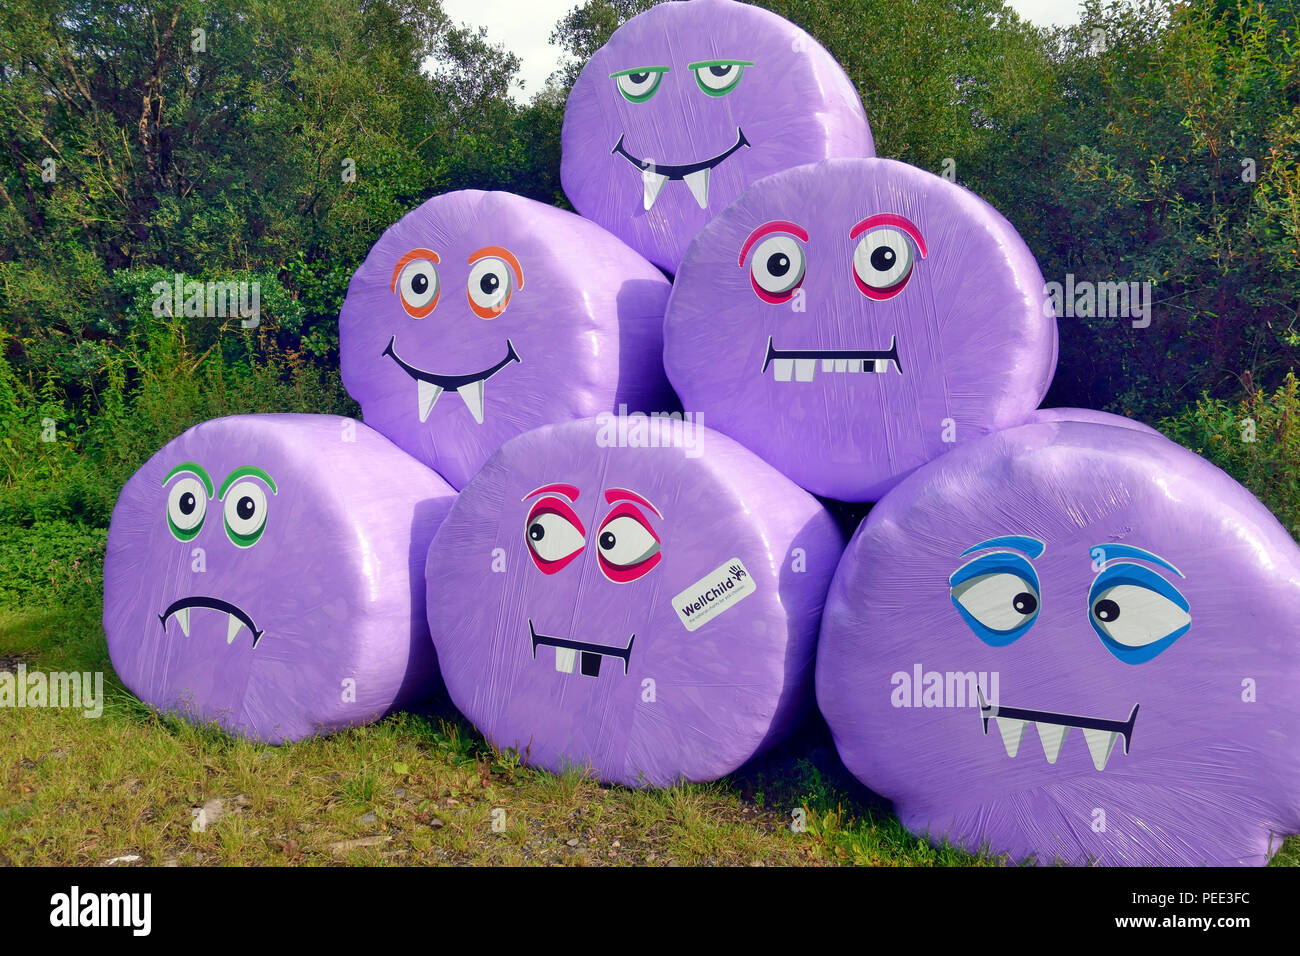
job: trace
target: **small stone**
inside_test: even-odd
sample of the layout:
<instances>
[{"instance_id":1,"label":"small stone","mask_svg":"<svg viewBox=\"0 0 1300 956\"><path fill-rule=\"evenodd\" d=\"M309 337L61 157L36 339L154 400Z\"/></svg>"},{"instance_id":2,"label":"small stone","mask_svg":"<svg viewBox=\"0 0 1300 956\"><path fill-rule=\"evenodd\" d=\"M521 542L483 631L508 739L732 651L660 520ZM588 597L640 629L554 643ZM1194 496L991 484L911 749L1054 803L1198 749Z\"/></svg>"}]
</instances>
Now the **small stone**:
<instances>
[{"instance_id":1,"label":"small stone","mask_svg":"<svg viewBox=\"0 0 1300 956\"><path fill-rule=\"evenodd\" d=\"M566 844L571 847L577 847L580 841L576 837L570 839L566 841Z\"/></svg>"},{"instance_id":2,"label":"small stone","mask_svg":"<svg viewBox=\"0 0 1300 956\"><path fill-rule=\"evenodd\" d=\"M363 826L377 824L377 815L372 809L359 817L356 822Z\"/></svg>"},{"instance_id":3,"label":"small stone","mask_svg":"<svg viewBox=\"0 0 1300 956\"><path fill-rule=\"evenodd\" d=\"M443 820L436 817L431 820L429 826L434 829L441 829L445 825Z\"/></svg>"}]
</instances>

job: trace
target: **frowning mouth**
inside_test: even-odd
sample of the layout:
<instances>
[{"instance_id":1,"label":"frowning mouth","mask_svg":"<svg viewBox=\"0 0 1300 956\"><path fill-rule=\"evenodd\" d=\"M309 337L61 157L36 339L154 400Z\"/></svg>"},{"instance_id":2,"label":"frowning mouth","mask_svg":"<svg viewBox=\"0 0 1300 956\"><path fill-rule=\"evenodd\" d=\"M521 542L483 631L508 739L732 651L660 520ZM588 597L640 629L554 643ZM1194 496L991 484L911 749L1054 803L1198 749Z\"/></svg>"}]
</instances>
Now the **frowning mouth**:
<instances>
[{"instance_id":1,"label":"frowning mouth","mask_svg":"<svg viewBox=\"0 0 1300 956\"><path fill-rule=\"evenodd\" d=\"M205 608L228 614L227 635L227 644L231 645L245 627L252 633L252 646L255 650L265 631L257 629L251 616L236 605L218 598L202 596L192 596L174 601L158 618L166 634L168 618L176 618L184 635L188 638L190 631L190 613L192 608Z\"/></svg>"},{"instance_id":2,"label":"frowning mouth","mask_svg":"<svg viewBox=\"0 0 1300 956\"><path fill-rule=\"evenodd\" d=\"M555 669L560 672L572 673L577 655L581 654L580 671L583 676L595 678L599 675L602 657L619 658L623 664L623 674L627 674L630 657L635 635L631 635L625 647L609 646L538 634L528 619L533 659L536 659L538 645L554 646L556 657Z\"/></svg>"},{"instance_id":3,"label":"frowning mouth","mask_svg":"<svg viewBox=\"0 0 1300 956\"><path fill-rule=\"evenodd\" d=\"M770 335L761 371L764 375L771 365L775 381L788 382L792 379L799 382L813 382L819 360L822 372L849 373L859 372L886 373L891 365L901 375L901 366L895 337L891 337L890 347L885 350L853 349L776 349Z\"/></svg>"},{"instance_id":4,"label":"frowning mouth","mask_svg":"<svg viewBox=\"0 0 1300 956\"><path fill-rule=\"evenodd\" d=\"M426 421L435 403L444 390L454 390L459 394L477 423L482 424L484 419L484 386L487 381L511 363L521 361L511 342L507 339L507 354L502 360L487 369L469 374L449 375L435 373L415 367L399 357L394 349L395 335L381 354L390 358L417 383L419 421Z\"/></svg>"},{"instance_id":5,"label":"frowning mouth","mask_svg":"<svg viewBox=\"0 0 1300 956\"><path fill-rule=\"evenodd\" d=\"M661 164L649 158L640 158L629 153L623 145L625 134L621 134L611 153L623 156L627 161L642 172L644 210L651 210L663 185L670 180L680 180L684 182L701 209L707 208L710 171L740 149L751 147L739 126L737 127L735 143L714 157L687 164Z\"/></svg>"},{"instance_id":6,"label":"frowning mouth","mask_svg":"<svg viewBox=\"0 0 1300 956\"><path fill-rule=\"evenodd\" d=\"M1005 707L988 703L981 688L977 689L984 735L988 734L990 719L996 719L1007 755L1014 758L1017 754L1028 723L1036 725L1047 762L1054 765L1070 728L1081 728L1096 770L1104 770L1117 740L1122 738L1124 754L1129 754L1131 738L1140 704L1134 705L1127 720L1122 721L1070 715L1053 712Z\"/></svg>"}]
</instances>

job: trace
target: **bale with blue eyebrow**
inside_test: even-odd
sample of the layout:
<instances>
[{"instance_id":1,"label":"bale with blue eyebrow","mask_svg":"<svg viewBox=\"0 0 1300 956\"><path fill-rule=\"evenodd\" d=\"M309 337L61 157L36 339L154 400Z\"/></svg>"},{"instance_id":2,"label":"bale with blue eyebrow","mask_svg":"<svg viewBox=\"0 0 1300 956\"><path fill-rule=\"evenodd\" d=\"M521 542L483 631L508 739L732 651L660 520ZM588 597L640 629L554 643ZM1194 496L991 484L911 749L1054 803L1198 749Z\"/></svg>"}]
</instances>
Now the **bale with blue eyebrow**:
<instances>
[{"instance_id":1,"label":"bale with blue eyebrow","mask_svg":"<svg viewBox=\"0 0 1300 956\"><path fill-rule=\"evenodd\" d=\"M1263 505L1222 471L1175 443L1098 412L1082 422L1066 416L1017 427L963 444L908 477L877 504L846 549L827 600L817 662L817 698L845 765L868 787L892 801L912 832L1021 861L1147 865L1262 865L1300 825L1300 700L1300 548Z\"/></svg>"},{"instance_id":2,"label":"bale with blue eyebrow","mask_svg":"<svg viewBox=\"0 0 1300 956\"><path fill-rule=\"evenodd\" d=\"M126 483L114 511L107 544L103 621L112 664L128 689L156 709L198 721L214 721L229 732L274 744L364 723L426 696L437 687L436 659L428 638L423 585L423 554L456 494L442 479L365 425L342 417L309 415L251 415L219 419L194 426L159 451Z\"/></svg>"}]
</instances>

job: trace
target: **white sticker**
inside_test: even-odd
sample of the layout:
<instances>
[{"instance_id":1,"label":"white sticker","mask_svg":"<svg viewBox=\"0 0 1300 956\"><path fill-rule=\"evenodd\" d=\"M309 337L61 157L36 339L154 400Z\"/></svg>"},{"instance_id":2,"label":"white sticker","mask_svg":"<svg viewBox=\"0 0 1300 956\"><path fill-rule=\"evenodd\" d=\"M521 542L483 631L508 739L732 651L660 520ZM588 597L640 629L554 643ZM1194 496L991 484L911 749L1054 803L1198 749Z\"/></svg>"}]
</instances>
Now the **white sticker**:
<instances>
[{"instance_id":1,"label":"white sticker","mask_svg":"<svg viewBox=\"0 0 1300 956\"><path fill-rule=\"evenodd\" d=\"M753 579L739 558L732 558L674 597L672 603L679 618L688 631L694 631L757 590Z\"/></svg>"}]
</instances>

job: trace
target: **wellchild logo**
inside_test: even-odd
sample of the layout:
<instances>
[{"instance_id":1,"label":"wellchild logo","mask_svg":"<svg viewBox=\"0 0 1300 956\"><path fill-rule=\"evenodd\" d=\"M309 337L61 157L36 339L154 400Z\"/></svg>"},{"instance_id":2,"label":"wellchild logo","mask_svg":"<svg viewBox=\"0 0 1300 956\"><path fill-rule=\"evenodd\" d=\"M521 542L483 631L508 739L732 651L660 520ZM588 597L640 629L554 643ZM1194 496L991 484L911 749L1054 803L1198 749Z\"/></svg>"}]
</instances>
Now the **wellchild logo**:
<instances>
[{"instance_id":1,"label":"wellchild logo","mask_svg":"<svg viewBox=\"0 0 1300 956\"><path fill-rule=\"evenodd\" d=\"M702 414L687 412L653 412L648 415L641 412L627 413L627 404L620 404L617 413L602 412L597 415L599 429L596 440L600 447L665 447L683 448L687 457L696 459L701 455ZM652 428L651 422L661 422Z\"/></svg>"},{"instance_id":2,"label":"wellchild logo","mask_svg":"<svg viewBox=\"0 0 1300 956\"><path fill-rule=\"evenodd\" d=\"M688 631L694 631L756 590L752 577L739 558L733 558L716 569L674 597L672 603L679 618Z\"/></svg>"},{"instance_id":3,"label":"wellchild logo","mask_svg":"<svg viewBox=\"0 0 1300 956\"><path fill-rule=\"evenodd\" d=\"M37 671L28 673L25 664L19 663L16 672L0 671L0 707L33 708L51 707L81 709L86 718L99 718L103 711L103 672L66 673L62 672L47 674Z\"/></svg>"},{"instance_id":4,"label":"wellchild logo","mask_svg":"<svg viewBox=\"0 0 1300 956\"><path fill-rule=\"evenodd\" d=\"M155 317L240 317L242 328L251 329L260 326L260 283L256 281L186 281L183 274L175 273L172 284L162 280L153 284L151 290L155 297L151 310Z\"/></svg>"},{"instance_id":5,"label":"wellchild logo","mask_svg":"<svg viewBox=\"0 0 1300 956\"><path fill-rule=\"evenodd\" d=\"M988 688L988 703L996 707L999 698L1000 672L953 672L925 671L921 663L914 663L911 673L899 671L891 675L891 703L894 708L978 707L979 703L977 688Z\"/></svg>"},{"instance_id":6,"label":"wellchild logo","mask_svg":"<svg viewBox=\"0 0 1300 956\"><path fill-rule=\"evenodd\" d=\"M68 893L56 893L50 899L51 906L50 925L59 928L94 927L129 927L137 937L148 936L151 931L151 893L81 893L78 886L73 885Z\"/></svg>"},{"instance_id":7,"label":"wellchild logo","mask_svg":"<svg viewBox=\"0 0 1300 956\"><path fill-rule=\"evenodd\" d=\"M1044 289L1057 317L1132 318L1132 328L1147 328L1151 323L1152 282L1076 281L1074 274L1068 273L1064 284L1057 282L1046 282Z\"/></svg>"}]
</instances>

